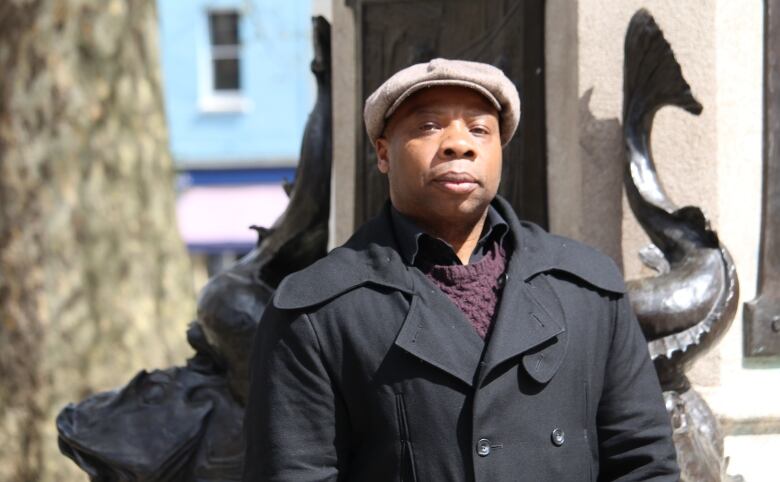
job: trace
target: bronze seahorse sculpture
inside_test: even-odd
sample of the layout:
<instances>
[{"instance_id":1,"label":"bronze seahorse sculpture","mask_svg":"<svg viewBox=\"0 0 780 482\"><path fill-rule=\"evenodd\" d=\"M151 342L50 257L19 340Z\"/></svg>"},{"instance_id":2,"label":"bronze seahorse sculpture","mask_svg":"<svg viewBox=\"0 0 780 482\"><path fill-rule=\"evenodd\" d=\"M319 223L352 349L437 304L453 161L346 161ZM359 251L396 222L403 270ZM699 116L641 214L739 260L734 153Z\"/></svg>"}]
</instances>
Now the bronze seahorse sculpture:
<instances>
[{"instance_id":1,"label":"bronze seahorse sculpture","mask_svg":"<svg viewBox=\"0 0 780 482\"><path fill-rule=\"evenodd\" d=\"M677 106L695 115L701 114L702 105L695 99L670 46L650 13L642 9L631 19L625 43L623 127L627 156L624 183L631 210L653 244L640 253L644 263L657 271L657 276L628 281L632 305L648 342L648 347L659 377L672 421L683 481L704 482L730 480L725 473L727 462L723 456L723 438L714 415L699 394L691 387L685 372L695 360L721 339L730 326L736 313L738 298L738 280L732 259L700 209L693 206L678 208L667 195L657 176L650 143L653 120L657 111L666 106Z\"/></svg>"},{"instance_id":2,"label":"bronze seahorse sculpture","mask_svg":"<svg viewBox=\"0 0 780 482\"><path fill-rule=\"evenodd\" d=\"M270 229L256 228L260 235L256 247L232 267L211 279L201 291L198 302L198 319L190 325L186 338L197 354L184 366L139 373L125 386L118 390L96 394L76 404L70 404L57 416L60 449L94 480L122 480L180 482L241 481L244 453L242 425L247 384L247 362L256 326L279 281L285 276L314 262L326 253L329 210L332 130L330 25L323 17L315 17L313 21L314 58L311 67L317 81L317 99L306 125L294 185L288 190L290 201L285 211Z\"/></svg>"},{"instance_id":3,"label":"bronze seahorse sculpture","mask_svg":"<svg viewBox=\"0 0 780 482\"><path fill-rule=\"evenodd\" d=\"M243 405L248 389L248 362L256 324L277 285L286 275L304 268L325 255L327 251L332 145L331 66L330 39L330 26L324 18L318 16L314 21L313 30L315 55L310 67L317 80L317 95L315 104L305 127L295 181L289 191L290 201L286 209L270 229L259 229L258 245L234 266L211 279L201 291L197 305L198 319L209 343L217 352L227 369L232 391Z\"/></svg>"}]
</instances>

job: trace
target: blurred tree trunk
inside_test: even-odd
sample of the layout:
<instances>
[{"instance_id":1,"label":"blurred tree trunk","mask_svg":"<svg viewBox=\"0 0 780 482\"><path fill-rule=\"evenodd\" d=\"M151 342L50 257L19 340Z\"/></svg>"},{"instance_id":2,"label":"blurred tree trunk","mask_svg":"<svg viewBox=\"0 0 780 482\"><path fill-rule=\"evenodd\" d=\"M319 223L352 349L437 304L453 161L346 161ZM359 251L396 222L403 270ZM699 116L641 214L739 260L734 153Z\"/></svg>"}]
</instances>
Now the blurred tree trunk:
<instances>
[{"instance_id":1,"label":"blurred tree trunk","mask_svg":"<svg viewBox=\"0 0 780 482\"><path fill-rule=\"evenodd\" d=\"M155 0L0 0L0 480L15 482L85 480L85 475L57 451L54 417L66 402L78 400L90 393L123 384L139 369L180 363L186 355L185 325L195 314L188 257L176 231L174 179L168 147L159 75Z\"/></svg>"}]
</instances>

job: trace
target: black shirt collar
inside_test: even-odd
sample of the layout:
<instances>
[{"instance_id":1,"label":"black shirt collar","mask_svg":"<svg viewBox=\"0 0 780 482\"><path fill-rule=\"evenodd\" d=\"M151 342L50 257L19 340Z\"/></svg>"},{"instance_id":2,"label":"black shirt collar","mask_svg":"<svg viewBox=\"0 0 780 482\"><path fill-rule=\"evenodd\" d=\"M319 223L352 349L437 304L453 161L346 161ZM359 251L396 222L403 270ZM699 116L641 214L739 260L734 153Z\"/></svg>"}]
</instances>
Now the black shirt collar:
<instances>
[{"instance_id":1,"label":"black shirt collar","mask_svg":"<svg viewBox=\"0 0 780 482\"><path fill-rule=\"evenodd\" d=\"M400 254L406 263L410 265L430 264L445 265L462 264L450 244L425 232L411 219L398 211L395 207L390 207L393 228L400 250ZM504 238L509 229L508 223L494 207L490 204L487 214L482 234L470 258L469 263L478 262L490 249L494 242L503 243Z\"/></svg>"}]
</instances>

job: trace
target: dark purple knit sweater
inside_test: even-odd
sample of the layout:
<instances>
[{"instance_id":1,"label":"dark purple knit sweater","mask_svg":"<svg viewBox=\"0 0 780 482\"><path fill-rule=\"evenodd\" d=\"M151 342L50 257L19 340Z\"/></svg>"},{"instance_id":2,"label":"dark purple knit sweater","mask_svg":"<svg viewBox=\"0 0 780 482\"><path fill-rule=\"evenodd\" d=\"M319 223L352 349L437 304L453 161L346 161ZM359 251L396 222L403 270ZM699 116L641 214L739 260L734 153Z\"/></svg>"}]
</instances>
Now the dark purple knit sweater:
<instances>
[{"instance_id":1,"label":"dark purple knit sweater","mask_svg":"<svg viewBox=\"0 0 780 482\"><path fill-rule=\"evenodd\" d=\"M485 339L492 325L503 285L503 276L506 266L506 255L500 244L496 242L487 254L476 263L465 265L434 265L425 270L426 276L449 297L452 301L466 316L471 322L478 334Z\"/></svg>"}]
</instances>

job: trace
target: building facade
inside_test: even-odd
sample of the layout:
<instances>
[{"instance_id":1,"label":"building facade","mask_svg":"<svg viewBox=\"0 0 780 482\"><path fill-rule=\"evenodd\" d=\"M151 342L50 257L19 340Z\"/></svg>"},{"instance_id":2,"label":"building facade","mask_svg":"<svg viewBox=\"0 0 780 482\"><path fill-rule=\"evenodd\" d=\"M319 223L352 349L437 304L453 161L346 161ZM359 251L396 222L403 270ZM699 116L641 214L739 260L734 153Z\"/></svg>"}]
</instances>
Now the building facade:
<instances>
[{"instance_id":1,"label":"building facade","mask_svg":"<svg viewBox=\"0 0 780 482\"><path fill-rule=\"evenodd\" d=\"M170 146L179 174L178 220L181 233L191 252L207 254L219 265L224 257L227 262L254 247L258 235L248 227L254 225L269 227L288 204L282 183L293 180L304 126L314 100L314 80L309 67L312 57L311 26L312 2L308 0L281 2L270 0L157 0L166 115L170 136Z\"/></svg>"}]
</instances>

